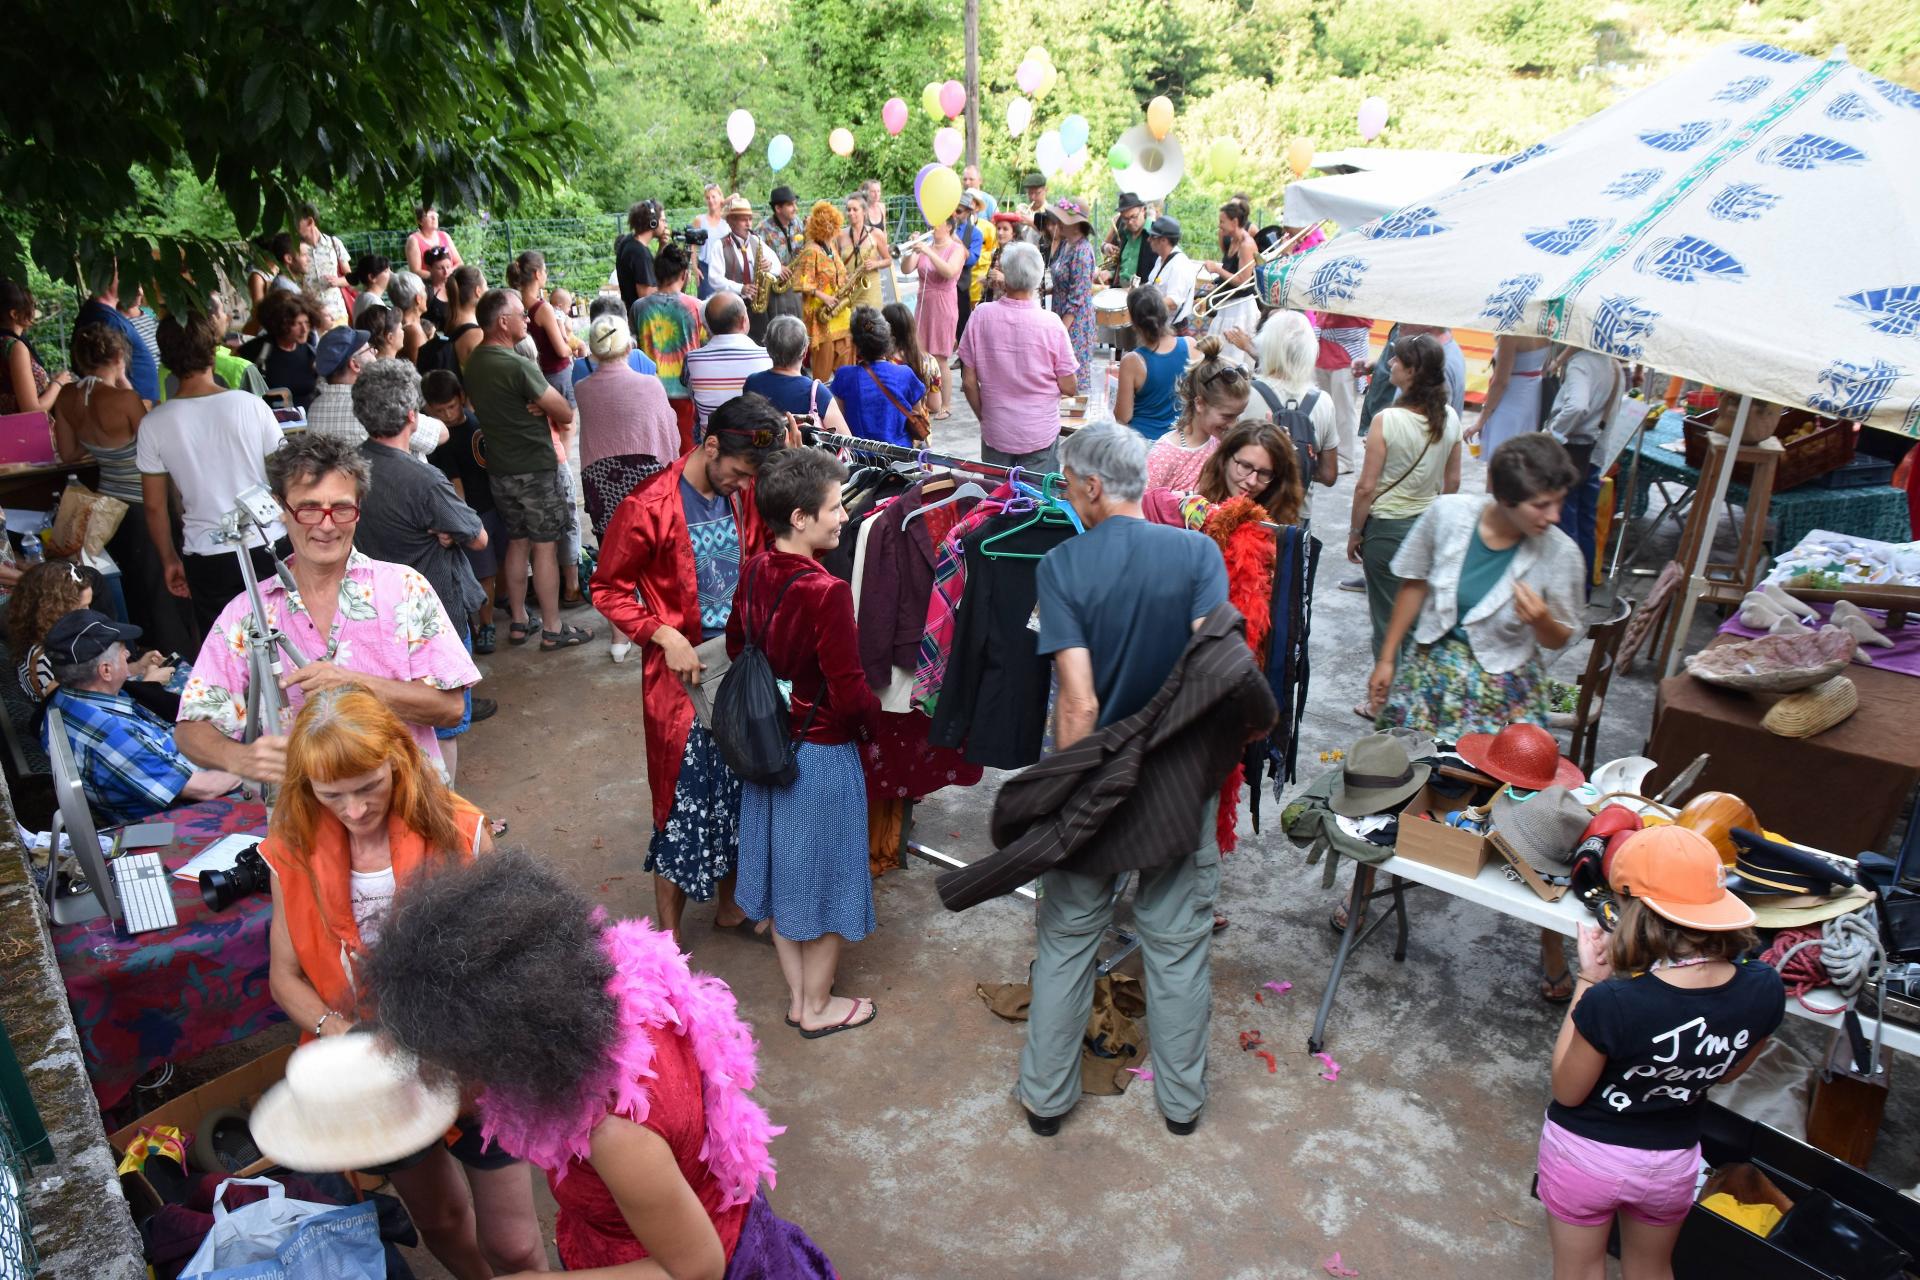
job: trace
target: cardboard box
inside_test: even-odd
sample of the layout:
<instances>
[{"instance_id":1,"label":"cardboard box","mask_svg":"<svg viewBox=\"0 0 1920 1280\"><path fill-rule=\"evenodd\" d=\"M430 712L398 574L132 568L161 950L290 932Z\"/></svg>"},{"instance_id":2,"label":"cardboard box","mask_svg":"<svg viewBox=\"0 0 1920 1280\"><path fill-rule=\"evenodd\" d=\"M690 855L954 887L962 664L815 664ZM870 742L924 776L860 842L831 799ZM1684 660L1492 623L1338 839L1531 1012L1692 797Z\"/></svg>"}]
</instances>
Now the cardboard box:
<instances>
[{"instance_id":1,"label":"cardboard box","mask_svg":"<svg viewBox=\"0 0 1920 1280\"><path fill-rule=\"evenodd\" d=\"M1483 835L1446 826L1443 821L1431 821L1415 816L1430 812L1440 817L1463 806L1463 800L1438 794L1430 786L1424 788L1402 809L1395 849L1399 856L1470 878L1477 877L1492 856Z\"/></svg>"},{"instance_id":2,"label":"cardboard box","mask_svg":"<svg viewBox=\"0 0 1920 1280\"><path fill-rule=\"evenodd\" d=\"M141 1129L169 1125L177 1128L190 1139L195 1137L204 1119L215 1110L232 1107L251 1108L261 1095L284 1077L286 1064L296 1046L284 1046L158 1106L108 1137L117 1157L137 1138ZM140 1174L123 1175L122 1184L139 1218L160 1206L160 1197ZM264 1158L237 1171L233 1176L252 1177L272 1167L273 1162Z\"/></svg>"}]
</instances>

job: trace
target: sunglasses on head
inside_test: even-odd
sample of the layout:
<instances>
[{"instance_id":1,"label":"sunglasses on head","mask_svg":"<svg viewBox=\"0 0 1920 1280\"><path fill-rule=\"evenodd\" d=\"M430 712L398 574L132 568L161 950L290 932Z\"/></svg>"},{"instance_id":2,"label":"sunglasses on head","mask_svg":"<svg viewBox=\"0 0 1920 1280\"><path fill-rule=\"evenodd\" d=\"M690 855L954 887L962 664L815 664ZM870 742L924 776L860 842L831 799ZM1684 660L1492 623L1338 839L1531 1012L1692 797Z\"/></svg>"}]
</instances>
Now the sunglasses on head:
<instances>
[{"instance_id":1,"label":"sunglasses on head","mask_svg":"<svg viewBox=\"0 0 1920 1280\"><path fill-rule=\"evenodd\" d=\"M712 434L725 438L729 443L742 444L754 448L773 448L784 440L786 434L782 431L772 428L750 429L726 429L715 429Z\"/></svg>"}]
</instances>

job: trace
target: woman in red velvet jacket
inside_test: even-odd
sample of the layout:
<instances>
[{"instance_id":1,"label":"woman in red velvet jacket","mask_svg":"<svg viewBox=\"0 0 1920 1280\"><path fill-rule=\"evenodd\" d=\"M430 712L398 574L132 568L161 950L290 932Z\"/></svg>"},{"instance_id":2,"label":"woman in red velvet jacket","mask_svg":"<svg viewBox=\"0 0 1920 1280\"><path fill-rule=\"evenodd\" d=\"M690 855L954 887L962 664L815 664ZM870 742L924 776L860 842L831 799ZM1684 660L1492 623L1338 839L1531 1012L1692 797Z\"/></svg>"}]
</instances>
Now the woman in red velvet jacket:
<instances>
[{"instance_id":1,"label":"woman in red velvet jacket","mask_svg":"<svg viewBox=\"0 0 1920 1280\"><path fill-rule=\"evenodd\" d=\"M867 796L855 737L878 723L883 712L861 669L851 588L816 562L815 556L837 545L848 518L840 496L846 472L831 456L808 448L777 453L764 467L756 484L755 503L773 538L773 547L751 558L743 567L727 632L729 654L738 655L748 634L765 654L776 677L791 683L790 724L796 743L797 780L784 788L742 783L736 900L749 917L772 921L779 961L791 993L786 1022L810 1039L869 1024L878 1012L872 1000L832 995L840 948L865 937L875 923L867 850Z\"/></svg>"},{"instance_id":2,"label":"woman in red velvet jacket","mask_svg":"<svg viewBox=\"0 0 1920 1280\"><path fill-rule=\"evenodd\" d=\"M656 924L678 938L685 901L717 899L715 924L727 928L745 920L732 900L739 784L725 767L710 733L698 725L686 685L697 682L702 665L694 648L723 628L727 595L701 588L765 547L767 534L753 503L751 482L772 445L782 442L787 419L760 396L743 396L716 411L703 443L621 501L604 536L590 592L596 609L643 650L642 714L654 833L644 866L654 875ZM704 525L701 546L696 552L687 512L732 509L732 539Z\"/></svg>"}]
</instances>

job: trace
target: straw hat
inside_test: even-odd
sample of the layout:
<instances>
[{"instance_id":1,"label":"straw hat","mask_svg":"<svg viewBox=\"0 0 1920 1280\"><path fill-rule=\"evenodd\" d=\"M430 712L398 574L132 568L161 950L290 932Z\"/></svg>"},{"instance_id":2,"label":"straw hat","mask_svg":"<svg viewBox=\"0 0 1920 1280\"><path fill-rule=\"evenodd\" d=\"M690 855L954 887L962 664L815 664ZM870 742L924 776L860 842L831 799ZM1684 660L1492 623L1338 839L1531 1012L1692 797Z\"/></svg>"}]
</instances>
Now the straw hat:
<instances>
[{"instance_id":1,"label":"straw hat","mask_svg":"<svg viewBox=\"0 0 1920 1280\"><path fill-rule=\"evenodd\" d=\"M444 1135L459 1113L459 1094L453 1084L430 1085L420 1077L412 1056L387 1048L372 1034L349 1034L317 1039L299 1048L288 1060L285 1078L260 1098L251 1115L251 1134L263 1155L288 1168L305 1172L339 1172L386 1164L423 1150Z\"/></svg>"},{"instance_id":2,"label":"straw hat","mask_svg":"<svg viewBox=\"0 0 1920 1280\"><path fill-rule=\"evenodd\" d=\"M1836 726L1854 714L1859 706L1857 687L1846 676L1836 676L1812 688L1784 696L1766 713L1761 722L1763 728L1777 735L1793 738L1809 738Z\"/></svg>"},{"instance_id":3,"label":"straw hat","mask_svg":"<svg viewBox=\"0 0 1920 1280\"><path fill-rule=\"evenodd\" d=\"M1750 901L1757 927L1768 929L1798 928L1820 923L1861 909L1873 902L1873 892L1864 886L1855 886L1846 892L1838 895L1802 895L1770 896Z\"/></svg>"},{"instance_id":4,"label":"straw hat","mask_svg":"<svg viewBox=\"0 0 1920 1280\"><path fill-rule=\"evenodd\" d=\"M1055 200L1049 208L1053 216L1067 224L1077 223L1085 227L1091 227L1091 220L1084 206L1078 200L1068 197L1062 197Z\"/></svg>"},{"instance_id":5,"label":"straw hat","mask_svg":"<svg viewBox=\"0 0 1920 1280\"><path fill-rule=\"evenodd\" d=\"M735 195L725 202L722 211L723 217L728 218L738 215L753 216L754 212L751 202L743 196Z\"/></svg>"},{"instance_id":6,"label":"straw hat","mask_svg":"<svg viewBox=\"0 0 1920 1280\"><path fill-rule=\"evenodd\" d=\"M1567 875L1571 870L1574 853L1594 815L1563 786L1551 786L1524 800L1516 800L1510 790L1503 788L1491 804L1491 826L1536 870L1549 875Z\"/></svg>"},{"instance_id":7,"label":"straw hat","mask_svg":"<svg viewBox=\"0 0 1920 1280\"><path fill-rule=\"evenodd\" d=\"M1524 790L1539 791L1555 785L1570 788L1580 786L1585 779L1581 770L1570 761L1561 757L1558 743L1546 729L1530 723L1514 723L1505 727L1496 734L1472 733L1461 735L1455 750L1470 765L1486 775Z\"/></svg>"}]
</instances>

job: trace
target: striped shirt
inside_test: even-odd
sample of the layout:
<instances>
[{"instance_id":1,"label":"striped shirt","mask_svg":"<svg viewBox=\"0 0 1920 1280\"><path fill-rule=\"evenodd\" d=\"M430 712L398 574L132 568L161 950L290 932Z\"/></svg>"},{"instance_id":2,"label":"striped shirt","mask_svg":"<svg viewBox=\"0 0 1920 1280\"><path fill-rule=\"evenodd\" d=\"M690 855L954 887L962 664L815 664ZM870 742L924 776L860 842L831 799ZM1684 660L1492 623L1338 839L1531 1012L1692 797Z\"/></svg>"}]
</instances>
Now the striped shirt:
<instances>
[{"instance_id":1,"label":"striped shirt","mask_svg":"<svg viewBox=\"0 0 1920 1280\"><path fill-rule=\"evenodd\" d=\"M703 439L708 418L720 406L742 394L746 377L772 368L769 355L745 333L716 334L704 345L686 354L684 376L695 406L696 416L695 439Z\"/></svg>"}]
</instances>

